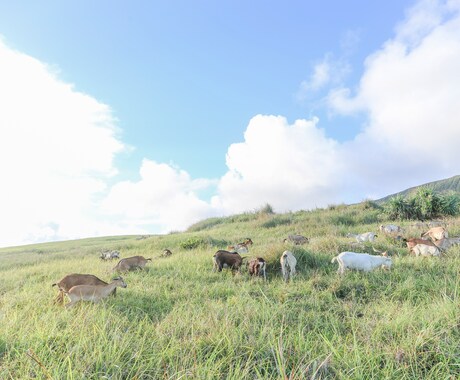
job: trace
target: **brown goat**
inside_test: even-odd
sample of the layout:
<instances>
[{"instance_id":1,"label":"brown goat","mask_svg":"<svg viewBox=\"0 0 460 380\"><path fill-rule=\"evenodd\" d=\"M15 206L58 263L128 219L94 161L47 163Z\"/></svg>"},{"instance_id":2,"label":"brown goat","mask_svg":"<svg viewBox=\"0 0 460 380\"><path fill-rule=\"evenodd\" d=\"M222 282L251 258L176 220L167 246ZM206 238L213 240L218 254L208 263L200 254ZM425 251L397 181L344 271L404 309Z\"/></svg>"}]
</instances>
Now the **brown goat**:
<instances>
[{"instance_id":1,"label":"brown goat","mask_svg":"<svg viewBox=\"0 0 460 380\"><path fill-rule=\"evenodd\" d=\"M243 261L246 258L242 258L238 253L230 252L223 250L218 250L213 257L214 263L214 269L221 272L224 267L228 267L232 269L232 272L239 271Z\"/></svg>"},{"instance_id":2,"label":"brown goat","mask_svg":"<svg viewBox=\"0 0 460 380\"><path fill-rule=\"evenodd\" d=\"M266 279L266 261L261 257L251 259L248 263L248 271L251 276L259 276L263 275L265 281Z\"/></svg>"},{"instance_id":3,"label":"brown goat","mask_svg":"<svg viewBox=\"0 0 460 380\"><path fill-rule=\"evenodd\" d=\"M113 268L113 271L122 272L132 271L135 270L142 269L146 266L147 262L152 260L151 258L147 258L147 259L142 256L132 256L134 257L125 258L119 261L117 265Z\"/></svg>"},{"instance_id":4,"label":"brown goat","mask_svg":"<svg viewBox=\"0 0 460 380\"><path fill-rule=\"evenodd\" d=\"M79 285L107 285L108 283L100 279L94 275L88 274L80 274L75 273L64 276L61 280L51 285L53 286L58 286L59 292L55 300L55 304L64 304L64 293L69 291L73 287ZM116 289L115 289L111 294L116 295Z\"/></svg>"}]
</instances>

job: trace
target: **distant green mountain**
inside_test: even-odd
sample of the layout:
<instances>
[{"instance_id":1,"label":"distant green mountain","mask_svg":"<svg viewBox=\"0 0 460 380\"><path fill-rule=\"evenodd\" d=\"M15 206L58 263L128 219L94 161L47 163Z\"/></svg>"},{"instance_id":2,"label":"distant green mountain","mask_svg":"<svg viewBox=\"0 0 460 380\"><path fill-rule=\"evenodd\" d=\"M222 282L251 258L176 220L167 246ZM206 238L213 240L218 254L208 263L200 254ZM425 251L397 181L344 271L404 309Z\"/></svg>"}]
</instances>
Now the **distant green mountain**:
<instances>
[{"instance_id":1,"label":"distant green mountain","mask_svg":"<svg viewBox=\"0 0 460 380\"><path fill-rule=\"evenodd\" d=\"M426 187L431 188L434 192L444 193L453 192L460 193L460 175L458 175L447 179L441 180L436 181L413 187L407 189L403 191L393 194L387 196L378 200L375 202L382 203L387 201L391 198L401 195L405 197L414 193L421 187Z\"/></svg>"}]
</instances>

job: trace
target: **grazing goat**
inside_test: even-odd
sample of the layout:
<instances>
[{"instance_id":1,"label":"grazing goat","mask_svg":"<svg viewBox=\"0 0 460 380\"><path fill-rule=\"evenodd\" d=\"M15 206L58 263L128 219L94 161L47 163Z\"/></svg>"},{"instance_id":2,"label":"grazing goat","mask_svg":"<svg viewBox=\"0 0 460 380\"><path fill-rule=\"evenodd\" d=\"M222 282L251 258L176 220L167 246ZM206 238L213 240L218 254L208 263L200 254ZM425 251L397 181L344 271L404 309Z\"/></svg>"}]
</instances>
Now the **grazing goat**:
<instances>
[{"instance_id":1,"label":"grazing goat","mask_svg":"<svg viewBox=\"0 0 460 380\"><path fill-rule=\"evenodd\" d=\"M441 252L439 248L430 244L416 244L411 250L415 255L417 257L421 255L422 256L440 256Z\"/></svg>"},{"instance_id":2,"label":"grazing goat","mask_svg":"<svg viewBox=\"0 0 460 380\"><path fill-rule=\"evenodd\" d=\"M438 247L431 241L426 239L414 238L410 238L412 239L403 239L404 243L405 242L410 254L415 254L414 249L415 246L420 245L427 245L436 248Z\"/></svg>"},{"instance_id":3,"label":"grazing goat","mask_svg":"<svg viewBox=\"0 0 460 380\"><path fill-rule=\"evenodd\" d=\"M131 271L139 269L142 269L146 266L147 262L152 260L151 258L147 258L147 259L142 256L132 256L134 257L125 258L119 261L118 264L111 270L118 272L124 272Z\"/></svg>"},{"instance_id":4,"label":"grazing goat","mask_svg":"<svg viewBox=\"0 0 460 380\"><path fill-rule=\"evenodd\" d=\"M392 264L392 259L385 256L381 256L371 255L363 253L347 252L342 252L337 256L332 259L331 263L334 263L336 260L339 264L338 273L342 275L344 274L346 269L354 269L363 271L368 272L378 267L390 268Z\"/></svg>"},{"instance_id":5,"label":"grazing goat","mask_svg":"<svg viewBox=\"0 0 460 380\"><path fill-rule=\"evenodd\" d=\"M247 264L248 266L248 271L251 276L263 276L264 280L266 280L266 262L263 258L259 257L251 259Z\"/></svg>"},{"instance_id":6,"label":"grazing goat","mask_svg":"<svg viewBox=\"0 0 460 380\"><path fill-rule=\"evenodd\" d=\"M172 252L168 249L164 249L162 254L161 257L168 257L172 255Z\"/></svg>"},{"instance_id":7,"label":"grazing goat","mask_svg":"<svg viewBox=\"0 0 460 380\"><path fill-rule=\"evenodd\" d=\"M113 251L105 251L101 252L100 257L101 260L107 260L120 259L120 252L115 250Z\"/></svg>"},{"instance_id":8,"label":"grazing goat","mask_svg":"<svg viewBox=\"0 0 460 380\"><path fill-rule=\"evenodd\" d=\"M232 269L232 272L239 271L243 261L246 258L243 258L237 253L227 251L223 250L218 250L213 257L214 266L214 270L221 272L224 267L228 267Z\"/></svg>"},{"instance_id":9,"label":"grazing goat","mask_svg":"<svg viewBox=\"0 0 460 380\"><path fill-rule=\"evenodd\" d=\"M126 288L127 286L123 279L120 277L116 277L110 284L102 285L78 285L74 286L68 291L66 293L70 300L69 304L66 304L66 308L73 307L77 302L82 300L86 301L90 301L96 303L102 299L108 297L117 287L121 287Z\"/></svg>"},{"instance_id":10,"label":"grazing goat","mask_svg":"<svg viewBox=\"0 0 460 380\"><path fill-rule=\"evenodd\" d=\"M292 243L295 245L301 245L309 243L309 239L307 237L300 235L289 235L288 238L284 239L283 242L286 243Z\"/></svg>"},{"instance_id":11,"label":"grazing goat","mask_svg":"<svg viewBox=\"0 0 460 380\"><path fill-rule=\"evenodd\" d=\"M284 251L280 259L281 269L283 277L286 282L296 274L296 267L297 261L295 257L292 252L288 251Z\"/></svg>"},{"instance_id":12,"label":"grazing goat","mask_svg":"<svg viewBox=\"0 0 460 380\"><path fill-rule=\"evenodd\" d=\"M429 237L432 241L440 240L443 238L447 238L448 234L447 230L443 227L434 227L423 233L422 232L421 237Z\"/></svg>"},{"instance_id":13,"label":"grazing goat","mask_svg":"<svg viewBox=\"0 0 460 380\"><path fill-rule=\"evenodd\" d=\"M348 237L354 237L358 243L367 242L374 242L374 241L377 236L375 233L371 232L365 232L367 233L359 234L355 234L349 233L345 236Z\"/></svg>"},{"instance_id":14,"label":"grazing goat","mask_svg":"<svg viewBox=\"0 0 460 380\"><path fill-rule=\"evenodd\" d=\"M399 226L393 224L390 224L386 225L380 225L379 230L385 234L387 235L394 236L401 235L399 234L403 233L403 229Z\"/></svg>"},{"instance_id":15,"label":"grazing goat","mask_svg":"<svg viewBox=\"0 0 460 380\"><path fill-rule=\"evenodd\" d=\"M51 285L54 286L58 286L59 292L55 300L55 304L63 304L64 300L64 293L68 291L73 287L77 285L107 285L108 283L91 274L77 274L76 273L67 275L57 282ZM113 294L116 295L116 289L114 289Z\"/></svg>"},{"instance_id":16,"label":"grazing goat","mask_svg":"<svg viewBox=\"0 0 460 380\"><path fill-rule=\"evenodd\" d=\"M455 237L453 238L443 238L434 242L434 243L438 248L442 250L446 250L455 245L459 245L460 243L460 237Z\"/></svg>"},{"instance_id":17,"label":"grazing goat","mask_svg":"<svg viewBox=\"0 0 460 380\"><path fill-rule=\"evenodd\" d=\"M232 253L245 254L249 252L249 245L251 245L254 243L253 242L250 238L246 238L244 242L229 246L226 248Z\"/></svg>"}]
</instances>

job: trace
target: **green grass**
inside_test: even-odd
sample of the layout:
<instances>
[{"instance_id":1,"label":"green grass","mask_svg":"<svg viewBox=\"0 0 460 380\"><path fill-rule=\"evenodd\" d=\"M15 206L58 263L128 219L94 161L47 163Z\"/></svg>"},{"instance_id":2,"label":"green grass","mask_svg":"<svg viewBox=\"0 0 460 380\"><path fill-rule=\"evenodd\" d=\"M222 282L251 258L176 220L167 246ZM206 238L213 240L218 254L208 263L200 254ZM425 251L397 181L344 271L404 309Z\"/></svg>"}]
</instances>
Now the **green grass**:
<instances>
[{"instance_id":1,"label":"green grass","mask_svg":"<svg viewBox=\"0 0 460 380\"><path fill-rule=\"evenodd\" d=\"M21 247L0 249L0 379L9 379L372 379L455 379L460 377L460 247L453 248L442 259L408 257L405 248L382 236L377 237L375 248L395 252L393 269L389 272L379 270L369 273L349 272L341 278L336 274L337 266L330 263L331 258L345 249L372 253L372 246L353 247L345 236L347 232L377 231L378 225L385 222L379 210L361 205L347 207L342 205L325 210L303 211L281 215L256 213L201 222L188 231L138 240L133 236L88 239ZM147 270L123 275L128 287L117 291L117 296L99 304L81 304L68 311L52 303L57 291L50 285L69 273L92 273L105 280L111 277L110 269L116 264L99 261L98 254L102 248L119 249L123 257L138 255L157 258L165 248L172 249L173 257L152 260ZM249 278L247 272L233 277L228 271L212 273L212 255L217 249L242 241L247 236L255 242L249 254L265 257L268 262L268 282ZM297 256L299 273L291 283L285 284L280 277L279 256L288 247ZM283 237L298 232L311 238L310 244L300 247L284 246ZM449 220L450 236L460 235L460 218ZM407 224L405 229L413 236L421 233ZM201 241L196 248L189 249L187 242Z\"/></svg>"}]
</instances>

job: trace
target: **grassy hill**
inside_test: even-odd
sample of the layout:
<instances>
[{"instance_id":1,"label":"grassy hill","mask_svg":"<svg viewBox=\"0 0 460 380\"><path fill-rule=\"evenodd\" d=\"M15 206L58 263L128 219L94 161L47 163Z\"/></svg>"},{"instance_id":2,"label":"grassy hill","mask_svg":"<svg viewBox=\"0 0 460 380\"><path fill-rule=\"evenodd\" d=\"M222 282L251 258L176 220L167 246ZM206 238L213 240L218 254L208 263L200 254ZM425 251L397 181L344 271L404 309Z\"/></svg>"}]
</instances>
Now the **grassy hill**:
<instances>
[{"instance_id":1,"label":"grassy hill","mask_svg":"<svg viewBox=\"0 0 460 380\"><path fill-rule=\"evenodd\" d=\"M460 194L460 175L459 175L446 179L427 183L423 185L412 187L403 191L393 194L387 196L376 201L379 203L383 203L396 196L400 195L406 197L416 193L418 189L422 187L426 187L431 189L436 192L441 193L447 193L452 192Z\"/></svg>"},{"instance_id":2,"label":"grassy hill","mask_svg":"<svg viewBox=\"0 0 460 380\"><path fill-rule=\"evenodd\" d=\"M380 223L386 222L379 209L369 202L351 206L332 206L327 209L281 214L258 212L201 221L185 232L138 240L135 236L109 237L0 249L0 379L9 379L367 379L457 379L460 375L460 247L453 248L442 258L410 258L402 245L382 236L377 237L375 248L393 252L394 263L391 272L379 270L369 273L349 272L343 277L336 275L337 265L331 263L332 257L345 250L372 252L372 246L357 247L344 235L348 232L376 231ZM171 257L153 260L146 271L128 273L123 276L129 287L117 291L117 296L99 304L81 304L69 311L52 303L57 291L50 285L69 273L92 273L108 281L115 263L101 262L98 257L100 249L118 249L124 258L135 255L156 258L166 247L174 253ZM246 271L233 277L229 271L218 273L212 272L212 255L218 249L247 237L255 241L249 254L265 257L268 262L268 282L249 278ZM297 256L299 274L291 283L283 283L280 274L279 257L287 247ZM281 239L292 233L301 233L311 238L310 244L300 247L284 246ZM460 235L460 217L449 221L450 236ZM405 223L406 235L419 235L421 231Z\"/></svg>"}]
</instances>

